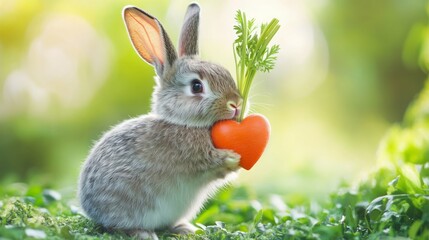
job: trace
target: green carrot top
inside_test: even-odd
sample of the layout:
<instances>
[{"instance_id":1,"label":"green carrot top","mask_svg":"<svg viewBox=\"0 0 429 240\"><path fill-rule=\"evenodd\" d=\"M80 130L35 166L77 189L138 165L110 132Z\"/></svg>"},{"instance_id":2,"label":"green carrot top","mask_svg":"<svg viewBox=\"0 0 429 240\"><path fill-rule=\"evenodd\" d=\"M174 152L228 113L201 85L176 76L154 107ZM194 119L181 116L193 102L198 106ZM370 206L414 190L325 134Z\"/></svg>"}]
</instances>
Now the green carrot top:
<instances>
[{"instance_id":1,"label":"green carrot top","mask_svg":"<svg viewBox=\"0 0 429 240\"><path fill-rule=\"evenodd\" d=\"M255 19L247 20L245 13L238 10L235 19L237 23L234 27L237 37L233 44L233 48L236 71L236 76L237 86L243 98L243 104L241 113L238 119L239 122L244 118L244 114L246 111L248 97L251 85L257 71L268 72L273 69L277 57L276 55L279 51L279 45L274 45L270 47L268 45L280 27L278 19L274 18L267 24L261 24L258 32L255 23Z\"/></svg>"}]
</instances>

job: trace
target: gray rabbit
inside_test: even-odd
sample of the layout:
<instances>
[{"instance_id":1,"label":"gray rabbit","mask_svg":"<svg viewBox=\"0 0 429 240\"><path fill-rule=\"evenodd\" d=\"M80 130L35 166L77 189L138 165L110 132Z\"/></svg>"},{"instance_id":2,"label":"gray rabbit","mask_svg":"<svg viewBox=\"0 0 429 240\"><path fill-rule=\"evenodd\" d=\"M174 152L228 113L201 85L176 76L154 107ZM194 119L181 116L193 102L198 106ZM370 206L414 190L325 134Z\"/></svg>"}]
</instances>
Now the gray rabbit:
<instances>
[{"instance_id":1,"label":"gray rabbit","mask_svg":"<svg viewBox=\"0 0 429 240\"><path fill-rule=\"evenodd\" d=\"M178 54L163 27L157 19L136 7L129 6L124 8L123 17L132 43L138 54L156 69L156 85L152 97L152 109L150 113L122 122L104 134L91 150L82 168L79 184L79 196L82 208L91 219L109 229L118 229L139 237L157 239L155 231L166 230L180 234L192 233L197 229L189 222L198 212L207 198L214 194L217 189L227 183L239 168L240 155L230 150L216 149L212 144L210 132L212 124L223 119L233 119L238 116L242 100L231 74L224 68L216 64L201 60L197 57L198 47L199 6L194 3L189 5L180 36Z\"/></svg>"}]
</instances>

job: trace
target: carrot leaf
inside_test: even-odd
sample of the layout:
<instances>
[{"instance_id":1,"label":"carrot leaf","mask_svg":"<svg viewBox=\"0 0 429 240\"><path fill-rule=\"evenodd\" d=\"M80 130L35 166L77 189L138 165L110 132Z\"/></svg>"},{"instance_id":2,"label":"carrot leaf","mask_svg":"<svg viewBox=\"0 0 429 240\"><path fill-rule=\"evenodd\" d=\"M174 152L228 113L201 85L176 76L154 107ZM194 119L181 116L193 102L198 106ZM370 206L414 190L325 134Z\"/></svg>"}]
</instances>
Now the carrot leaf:
<instances>
[{"instance_id":1,"label":"carrot leaf","mask_svg":"<svg viewBox=\"0 0 429 240\"><path fill-rule=\"evenodd\" d=\"M279 29L280 27L278 19L274 18L267 24L255 25L255 19L248 20L244 12L238 10L235 19L237 24L233 26L237 37L233 44L233 48L236 71L236 76L237 86L243 98L243 106L238 121L242 121L247 107L250 88L253 80L257 72L270 72L274 67L280 47L276 44L271 46L268 46L270 42Z\"/></svg>"}]
</instances>

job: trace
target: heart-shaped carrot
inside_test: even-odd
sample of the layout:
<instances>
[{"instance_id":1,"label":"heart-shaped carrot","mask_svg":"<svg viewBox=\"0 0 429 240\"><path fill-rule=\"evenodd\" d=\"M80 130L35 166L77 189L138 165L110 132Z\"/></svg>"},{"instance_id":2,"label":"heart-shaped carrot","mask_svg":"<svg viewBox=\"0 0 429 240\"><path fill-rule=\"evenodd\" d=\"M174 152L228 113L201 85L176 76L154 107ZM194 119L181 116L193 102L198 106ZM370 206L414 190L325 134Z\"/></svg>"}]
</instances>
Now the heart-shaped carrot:
<instances>
[{"instance_id":1,"label":"heart-shaped carrot","mask_svg":"<svg viewBox=\"0 0 429 240\"><path fill-rule=\"evenodd\" d=\"M230 149L241 155L240 166L247 170L251 169L253 166L259 159L267 145L270 133L270 125L267 119L263 115L257 114L252 114L245 118L241 123L233 120L225 120L215 123L211 131L212 140L215 147L221 149Z\"/></svg>"}]
</instances>

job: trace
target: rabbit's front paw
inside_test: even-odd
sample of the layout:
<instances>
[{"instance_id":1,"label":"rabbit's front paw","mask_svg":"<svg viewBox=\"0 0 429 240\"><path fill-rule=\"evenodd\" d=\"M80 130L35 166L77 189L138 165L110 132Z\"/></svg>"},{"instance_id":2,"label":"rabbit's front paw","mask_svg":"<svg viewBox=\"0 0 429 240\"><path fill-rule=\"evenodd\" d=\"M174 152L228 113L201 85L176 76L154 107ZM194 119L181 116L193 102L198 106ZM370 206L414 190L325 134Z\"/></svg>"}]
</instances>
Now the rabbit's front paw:
<instances>
[{"instance_id":1,"label":"rabbit's front paw","mask_svg":"<svg viewBox=\"0 0 429 240\"><path fill-rule=\"evenodd\" d=\"M229 150L222 150L221 164L218 169L217 174L218 178L223 178L228 174L239 169L240 167L239 165L241 156L233 151Z\"/></svg>"},{"instance_id":2,"label":"rabbit's front paw","mask_svg":"<svg viewBox=\"0 0 429 240\"><path fill-rule=\"evenodd\" d=\"M225 167L230 170L233 171L237 170L239 167L240 160L241 156L238 154L232 151L228 151L227 155L224 160L225 164Z\"/></svg>"}]
</instances>

